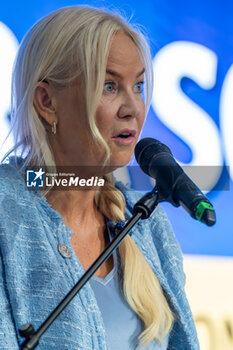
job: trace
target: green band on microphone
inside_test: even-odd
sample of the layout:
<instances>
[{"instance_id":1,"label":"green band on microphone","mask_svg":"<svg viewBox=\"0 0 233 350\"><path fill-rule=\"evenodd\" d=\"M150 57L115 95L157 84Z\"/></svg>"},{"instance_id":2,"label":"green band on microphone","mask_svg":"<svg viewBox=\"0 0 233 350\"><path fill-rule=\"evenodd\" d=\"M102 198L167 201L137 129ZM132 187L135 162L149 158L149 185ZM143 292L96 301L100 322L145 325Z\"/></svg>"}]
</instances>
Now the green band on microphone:
<instances>
[{"instance_id":1,"label":"green band on microphone","mask_svg":"<svg viewBox=\"0 0 233 350\"><path fill-rule=\"evenodd\" d=\"M205 209L209 209L214 211L214 210L211 204L206 202L202 202L204 201L200 202L197 206L195 214L195 218L200 221L201 221L203 214L205 210Z\"/></svg>"}]
</instances>

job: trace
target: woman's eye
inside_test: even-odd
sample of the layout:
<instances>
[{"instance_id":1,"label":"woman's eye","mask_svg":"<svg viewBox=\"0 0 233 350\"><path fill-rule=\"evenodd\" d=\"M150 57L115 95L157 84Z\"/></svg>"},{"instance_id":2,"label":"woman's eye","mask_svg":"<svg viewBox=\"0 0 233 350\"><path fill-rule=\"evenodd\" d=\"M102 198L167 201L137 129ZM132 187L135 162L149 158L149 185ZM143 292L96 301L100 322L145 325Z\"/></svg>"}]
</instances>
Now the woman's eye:
<instances>
[{"instance_id":1,"label":"woman's eye","mask_svg":"<svg viewBox=\"0 0 233 350\"><path fill-rule=\"evenodd\" d=\"M114 92L116 89L116 84L113 82L105 82L104 85L104 91L109 92Z\"/></svg>"},{"instance_id":2,"label":"woman's eye","mask_svg":"<svg viewBox=\"0 0 233 350\"><path fill-rule=\"evenodd\" d=\"M143 89L144 81L139 81L141 82L136 83L134 87L135 92L142 93L143 91Z\"/></svg>"}]
</instances>

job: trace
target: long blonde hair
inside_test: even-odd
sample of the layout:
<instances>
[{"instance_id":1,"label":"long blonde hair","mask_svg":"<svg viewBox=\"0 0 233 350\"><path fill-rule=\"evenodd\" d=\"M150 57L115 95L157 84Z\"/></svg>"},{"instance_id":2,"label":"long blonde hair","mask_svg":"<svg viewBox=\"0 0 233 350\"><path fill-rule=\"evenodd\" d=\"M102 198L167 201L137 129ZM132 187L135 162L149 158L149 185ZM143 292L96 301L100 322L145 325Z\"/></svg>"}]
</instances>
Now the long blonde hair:
<instances>
[{"instance_id":1,"label":"long blonde hair","mask_svg":"<svg viewBox=\"0 0 233 350\"><path fill-rule=\"evenodd\" d=\"M49 14L37 22L28 32L21 43L14 68L12 83L12 128L15 140L14 152L26 153L25 165L29 164L55 166L53 154L44 125L33 104L34 93L37 82L45 80L57 87L66 87L76 78L82 74L83 79L86 90L86 107L89 124L93 139L106 150L106 160L110 155L109 147L101 135L96 125L95 115L102 93L109 50L112 39L118 31L122 31L129 36L137 48L145 67L145 93L146 107L148 111L152 90L152 67L149 48L144 37L136 27L130 26L121 16L110 13L104 10L78 6L63 8ZM140 317L144 324L144 329L139 338L140 345L146 345L154 339L161 341L171 328L173 323L173 315L163 294L159 281L130 236L126 236L119 249L124 276L123 281L123 288L126 299L131 307ZM106 175L104 190L96 195L96 204L101 212L110 219L116 221L124 219L125 204L121 192L115 189L112 175Z\"/></svg>"}]
</instances>

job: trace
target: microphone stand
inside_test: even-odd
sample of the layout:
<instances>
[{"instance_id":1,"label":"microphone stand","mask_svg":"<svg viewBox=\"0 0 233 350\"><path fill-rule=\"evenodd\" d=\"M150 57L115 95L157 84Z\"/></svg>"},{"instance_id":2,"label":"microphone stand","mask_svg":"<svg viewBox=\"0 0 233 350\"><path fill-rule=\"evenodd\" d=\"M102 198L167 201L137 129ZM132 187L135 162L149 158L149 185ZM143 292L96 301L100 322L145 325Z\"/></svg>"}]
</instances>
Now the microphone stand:
<instances>
[{"instance_id":1,"label":"microphone stand","mask_svg":"<svg viewBox=\"0 0 233 350\"><path fill-rule=\"evenodd\" d=\"M84 274L77 283L64 298L52 312L36 332L31 324L24 325L19 329L20 336L26 338L19 349L23 350L31 350L35 348L39 343L39 339L48 328L63 310L71 301L74 297L87 282L103 263L105 262L126 236L132 227L141 219L147 219L151 214L158 204L159 200L159 194L155 186L152 191L143 196L134 206L133 215L121 230L117 236L111 241L105 249Z\"/></svg>"}]
</instances>

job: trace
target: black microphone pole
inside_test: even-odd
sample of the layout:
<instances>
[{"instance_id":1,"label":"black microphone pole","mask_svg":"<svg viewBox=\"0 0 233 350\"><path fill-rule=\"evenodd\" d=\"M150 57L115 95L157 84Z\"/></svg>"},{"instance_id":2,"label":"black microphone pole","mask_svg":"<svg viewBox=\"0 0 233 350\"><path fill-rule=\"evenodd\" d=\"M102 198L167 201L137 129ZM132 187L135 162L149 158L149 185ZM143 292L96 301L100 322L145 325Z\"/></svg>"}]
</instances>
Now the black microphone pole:
<instances>
[{"instance_id":1,"label":"black microphone pole","mask_svg":"<svg viewBox=\"0 0 233 350\"><path fill-rule=\"evenodd\" d=\"M147 219L151 214L156 207L158 203L158 193L156 187L152 191L142 197L134 206L133 215L126 224L116 237L111 241L105 249L85 273L77 283L42 324L36 332L31 324L27 324L21 327L19 331L21 337L27 338L22 344L20 350L31 350L35 348L39 343L39 339L48 328L63 310L71 301L74 297L87 282L103 263L107 260L114 250L118 247L121 242L125 237L133 226L141 219Z\"/></svg>"}]
</instances>

